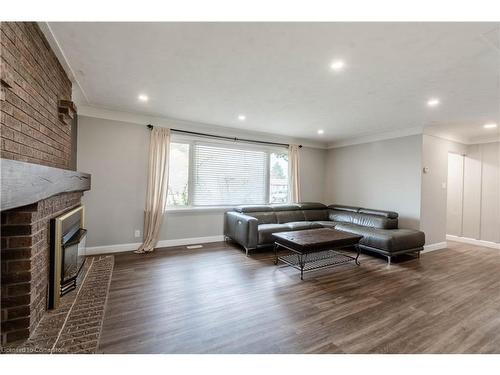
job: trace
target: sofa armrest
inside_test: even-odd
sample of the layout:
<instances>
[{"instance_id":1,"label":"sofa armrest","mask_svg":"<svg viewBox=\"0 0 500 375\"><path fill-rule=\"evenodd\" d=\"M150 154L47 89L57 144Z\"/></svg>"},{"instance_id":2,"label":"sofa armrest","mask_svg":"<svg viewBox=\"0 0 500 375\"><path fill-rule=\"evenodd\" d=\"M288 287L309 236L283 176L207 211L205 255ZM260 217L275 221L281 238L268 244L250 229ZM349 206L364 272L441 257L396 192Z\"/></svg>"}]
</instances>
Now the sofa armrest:
<instances>
[{"instance_id":1,"label":"sofa armrest","mask_svg":"<svg viewBox=\"0 0 500 375\"><path fill-rule=\"evenodd\" d=\"M224 229L224 235L230 238L241 245L246 249L253 249L257 247L258 241L258 220L254 217L233 211L225 212Z\"/></svg>"}]
</instances>

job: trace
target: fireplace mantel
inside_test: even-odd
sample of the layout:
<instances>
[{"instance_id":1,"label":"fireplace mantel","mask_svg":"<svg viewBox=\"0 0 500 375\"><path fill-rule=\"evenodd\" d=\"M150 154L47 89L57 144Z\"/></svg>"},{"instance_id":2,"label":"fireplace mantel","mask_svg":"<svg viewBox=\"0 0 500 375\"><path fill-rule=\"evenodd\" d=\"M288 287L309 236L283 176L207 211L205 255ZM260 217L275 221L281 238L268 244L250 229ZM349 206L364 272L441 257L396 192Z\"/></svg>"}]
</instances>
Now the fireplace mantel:
<instances>
[{"instance_id":1,"label":"fireplace mantel","mask_svg":"<svg viewBox=\"0 0 500 375\"><path fill-rule=\"evenodd\" d=\"M90 190L91 180L90 174L56 168L1 158L1 211L23 206L34 203L58 194L63 193Z\"/></svg>"}]
</instances>

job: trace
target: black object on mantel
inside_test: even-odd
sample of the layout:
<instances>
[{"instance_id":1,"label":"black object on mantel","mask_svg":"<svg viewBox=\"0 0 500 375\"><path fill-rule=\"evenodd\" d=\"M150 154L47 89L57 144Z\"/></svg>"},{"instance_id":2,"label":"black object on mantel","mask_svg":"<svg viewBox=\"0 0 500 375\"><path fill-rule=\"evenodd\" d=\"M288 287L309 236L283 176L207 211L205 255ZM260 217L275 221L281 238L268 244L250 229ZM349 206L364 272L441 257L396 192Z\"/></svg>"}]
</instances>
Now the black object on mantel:
<instances>
[{"instance_id":1,"label":"black object on mantel","mask_svg":"<svg viewBox=\"0 0 500 375\"><path fill-rule=\"evenodd\" d=\"M204 133L175 129L169 129L174 132L192 135L206 137L229 140L236 142L244 142L262 144L272 145L276 146L289 147L291 144L273 142L263 141L254 140L241 138L222 136ZM153 129L153 125L149 124L146 126L151 130ZM299 148L302 148L302 145L299 145Z\"/></svg>"},{"instance_id":2,"label":"black object on mantel","mask_svg":"<svg viewBox=\"0 0 500 375\"><path fill-rule=\"evenodd\" d=\"M23 206L34 203L58 194L67 192L84 191L90 190L91 182L91 175L86 173L45 166L41 165L1 158L1 211Z\"/></svg>"}]
</instances>

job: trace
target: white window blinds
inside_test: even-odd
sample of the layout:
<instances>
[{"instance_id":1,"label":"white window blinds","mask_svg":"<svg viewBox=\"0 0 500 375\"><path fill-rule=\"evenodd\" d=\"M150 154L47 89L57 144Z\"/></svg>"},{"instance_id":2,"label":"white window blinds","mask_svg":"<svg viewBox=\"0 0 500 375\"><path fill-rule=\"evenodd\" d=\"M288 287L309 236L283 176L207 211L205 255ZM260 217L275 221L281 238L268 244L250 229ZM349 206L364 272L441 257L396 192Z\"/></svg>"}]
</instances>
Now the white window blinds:
<instances>
[{"instance_id":1,"label":"white window blinds","mask_svg":"<svg viewBox=\"0 0 500 375\"><path fill-rule=\"evenodd\" d=\"M263 150L236 148L215 145L194 143L193 147L192 204L198 206L234 205L243 204L262 204L268 202L269 157L269 153Z\"/></svg>"}]
</instances>

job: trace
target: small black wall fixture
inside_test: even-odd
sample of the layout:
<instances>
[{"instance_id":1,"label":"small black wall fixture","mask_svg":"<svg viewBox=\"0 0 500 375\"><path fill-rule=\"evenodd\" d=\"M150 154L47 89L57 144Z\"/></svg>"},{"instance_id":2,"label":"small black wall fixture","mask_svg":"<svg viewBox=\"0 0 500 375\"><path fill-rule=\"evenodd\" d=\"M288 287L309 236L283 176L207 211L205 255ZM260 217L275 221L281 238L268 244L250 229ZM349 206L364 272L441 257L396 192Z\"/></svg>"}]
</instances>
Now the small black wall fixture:
<instances>
[{"instance_id":1,"label":"small black wall fixture","mask_svg":"<svg viewBox=\"0 0 500 375\"><path fill-rule=\"evenodd\" d=\"M222 136L204 133L189 131L177 129L169 129L173 132L192 135L197 136L213 138L220 139L228 140L236 142L243 142L261 144L271 145L276 146L289 147L290 145L285 143L281 143L262 141L241 138ZM146 126L151 130L153 129L153 125L149 124ZM302 148L302 145L299 145L299 148Z\"/></svg>"}]
</instances>

